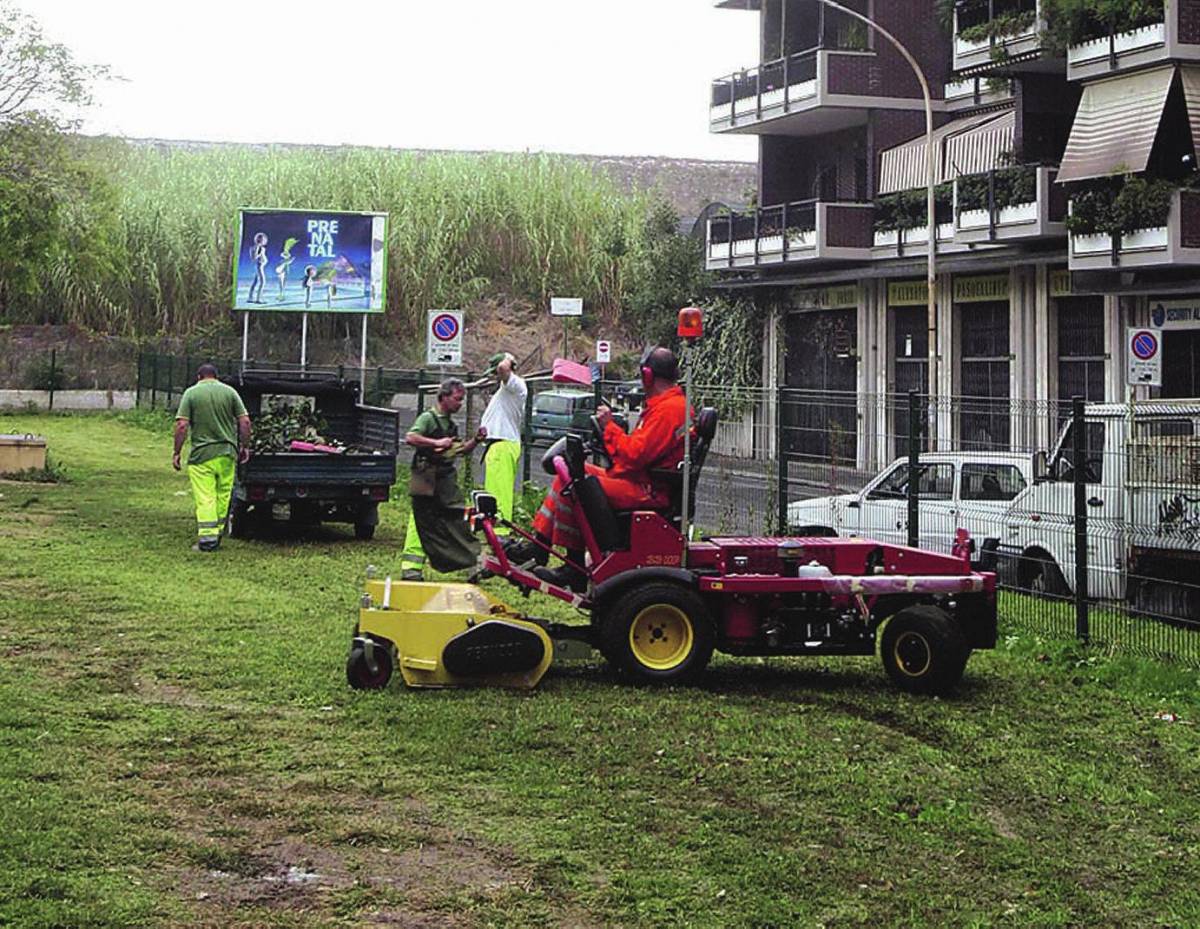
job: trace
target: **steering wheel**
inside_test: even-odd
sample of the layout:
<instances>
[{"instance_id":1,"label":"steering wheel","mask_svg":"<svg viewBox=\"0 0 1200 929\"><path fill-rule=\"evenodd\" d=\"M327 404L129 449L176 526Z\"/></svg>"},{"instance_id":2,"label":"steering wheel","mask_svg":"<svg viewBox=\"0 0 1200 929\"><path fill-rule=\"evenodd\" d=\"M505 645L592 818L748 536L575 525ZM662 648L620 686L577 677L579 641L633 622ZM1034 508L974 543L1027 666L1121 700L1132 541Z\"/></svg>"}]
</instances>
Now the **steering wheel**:
<instances>
[{"instance_id":1,"label":"steering wheel","mask_svg":"<svg viewBox=\"0 0 1200 929\"><path fill-rule=\"evenodd\" d=\"M588 440L589 451L595 464L608 470L612 465L611 457L608 453L603 438L603 430L596 415L592 414L589 418L591 433Z\"/></svg>"}]
</instances>

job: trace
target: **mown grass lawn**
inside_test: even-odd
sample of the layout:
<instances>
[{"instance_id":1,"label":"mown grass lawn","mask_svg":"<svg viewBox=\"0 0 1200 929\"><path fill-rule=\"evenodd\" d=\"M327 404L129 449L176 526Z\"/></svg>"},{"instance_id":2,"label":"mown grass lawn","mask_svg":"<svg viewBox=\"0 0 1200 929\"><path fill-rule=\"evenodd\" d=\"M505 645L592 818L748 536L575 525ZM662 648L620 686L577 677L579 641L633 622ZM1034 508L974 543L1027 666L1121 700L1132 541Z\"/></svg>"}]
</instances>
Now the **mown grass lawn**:
<instances>
[{"instance_id":1,"label":"mown grass lawn","mask_svg":"<svg viewBox=\"0 0 1200 929\"><path fill-rule=\"evenodd\" d=\"M1009 634L998 651L975 654L954 699L916 699L893 690L876 662L717 661L699 688L655 690L620 686L597 663L553 671L536 692L353 692L345 685L343 667L364 566L397 569L406 508L389 503L374 543L355 543L348 527L316 530L300 541L226 542L216 556L191 554L193 520L185 478L171 471L168 428L112 418L0 416L0 432L41 432L70 480L56 485L0 482L0 927L243 926L1055 926L1200 926L1200 703L1197 674Z\"/></svg>"}]
</instances>

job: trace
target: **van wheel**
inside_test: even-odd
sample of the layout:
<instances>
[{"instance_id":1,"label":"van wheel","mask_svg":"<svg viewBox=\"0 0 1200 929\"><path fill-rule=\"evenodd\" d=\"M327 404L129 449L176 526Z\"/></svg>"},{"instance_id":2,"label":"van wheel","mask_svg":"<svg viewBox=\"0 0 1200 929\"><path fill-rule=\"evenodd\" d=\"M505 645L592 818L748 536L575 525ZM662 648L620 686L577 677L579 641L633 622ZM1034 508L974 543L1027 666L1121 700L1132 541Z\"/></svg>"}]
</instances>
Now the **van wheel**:
<instances>
[{"instance_id":1,"label":"van wheel","mask_svg":"<svg viewBox=\"0 0 1200 929\"><path fill-rule=\"evenodd\" d=\"M1046 553L1039 550L1035 550L1023 556L1019 568L1018 583L1020 588L1037 596L1054 597L1066 597L1070 593L1061 571L1052 557Z\"/></svg>"},{"instance_id":2,"label":"van wheel","mask_svg":"<svg viewBox=\"0 0 1200 929\"><path fill-rule=\"evenodd\" d=\"M900 688L913 693L930 694L944 693L954 687L961 679L970 650L962 633L952 618L940 608L928 605L915 605L900 611L887 623L881 641L881 660L889 676Z\"/></svg>"}]
</instances>

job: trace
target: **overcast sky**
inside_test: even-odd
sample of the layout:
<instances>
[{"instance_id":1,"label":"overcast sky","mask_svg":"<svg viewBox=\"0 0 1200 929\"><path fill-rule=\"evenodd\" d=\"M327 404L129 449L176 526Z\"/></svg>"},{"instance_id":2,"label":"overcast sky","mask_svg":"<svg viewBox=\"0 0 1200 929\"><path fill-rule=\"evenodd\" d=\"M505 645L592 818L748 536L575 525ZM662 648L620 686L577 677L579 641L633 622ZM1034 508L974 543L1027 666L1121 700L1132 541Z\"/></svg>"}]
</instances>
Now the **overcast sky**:
<instances>
[{"instance_id":1,"label":"overcast sky","mask_svg":"<svg viewBox=\"0 0 1200 929\"><path fill-rule=\"evenodd\" d=\"M70 46L82 61L109 65L126 80L98 88L97 105L85 121L84 132L195 140L379 145L397 147L671 156L753 161L757 154L752 138L713 137L707 130L709 81L756 62L757 13L716 9L709 0L365 0L354 2L232 0L16 0L40 20L51 37Z\"/></svg>"}]
</instances>

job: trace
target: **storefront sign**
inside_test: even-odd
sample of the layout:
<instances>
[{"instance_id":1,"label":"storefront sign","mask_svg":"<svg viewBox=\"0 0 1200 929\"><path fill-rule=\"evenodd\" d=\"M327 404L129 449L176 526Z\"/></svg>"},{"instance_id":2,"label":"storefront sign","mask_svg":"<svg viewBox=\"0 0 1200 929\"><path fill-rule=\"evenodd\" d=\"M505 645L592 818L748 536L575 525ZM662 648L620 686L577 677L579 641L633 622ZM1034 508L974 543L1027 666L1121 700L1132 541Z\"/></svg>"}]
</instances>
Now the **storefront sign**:
<instances>
[{"instance_id":1,"label":"storefront sign","mask_svg":"<svg viewBox=\"0 0 1200 929\"><path fill-rule=\"evenodd\" d=\"M1151 326L1158 329L1191 329L1200 328L1200 298L1167 300L1158 301L1150 298L1150 312Z\"/></svg>"},{"instance_id":2,"label":"storefront sign","mask_svg":"<svg viewBox=\"0 0 1200 929\"><path fill-rule=\"evenodd\" d=\"M955 277L953 283L953 303L987 302L1009 300L1009 278L1008 274L972 277Z\"/></svg>"},{"instance_id":3,"label":"storefront sign","mask_svg":"<svg viewBox=\"0 0 1200 929\"><path fill-rule=\"evenodd\" d=\"M888 307L915 306L923 306L928 304L928 288L927 281L896 281L888 283Z\"/></svg>"},{"instance_id":4,"label":"storefront sign","mask_svg":"<svg viewBox=\"0 0 1200 929\"><path fill-rule=\"evenodd\" d=\"M800 291L795 294L795 308L801 310L814 309L858 308L858 285L850 284L816 290Z\"/></svg>"},{"instance_id":5,"label":"storefront sign","mask_svg":"<svg viewBox=\"0 0 1200 929\"><path fill-rule=\"evenodd\" d=\"M1055 298L1068 296L1072 295L1071 278L1069 270L1063 269L1058 270L1051 270L1049 273L1049 286L1050 296Z\"/></svg>"}]
</instances>

